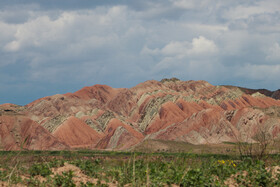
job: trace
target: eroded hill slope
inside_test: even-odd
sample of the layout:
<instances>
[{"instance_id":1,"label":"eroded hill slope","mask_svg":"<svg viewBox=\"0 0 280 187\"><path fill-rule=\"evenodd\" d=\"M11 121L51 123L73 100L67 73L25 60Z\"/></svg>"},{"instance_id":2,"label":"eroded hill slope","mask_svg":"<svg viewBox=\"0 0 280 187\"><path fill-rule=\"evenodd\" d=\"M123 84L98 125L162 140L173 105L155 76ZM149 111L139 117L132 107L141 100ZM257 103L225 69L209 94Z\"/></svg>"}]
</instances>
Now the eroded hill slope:
<instances>
[{"instance_id":1,"label":"eroded hill slope","mask_svg":"<svg viewBox=\"0 0 280 187\"><path fill-rule=\"evenodd\" d=\"M280 101L276 92L267 92L230 86L215 86L205 81L181 81L177 79L165 79L161 81L150 80L131 88L120 88L116 89L105 85L96 85L84 88L74 93L60 94L39 99L25 106L19 106L11 104L0 105L0 145L2 149L19 149L26 137L31 138L24 148L31 149L56 149L81 148L104 149L128 149L148 139L158 140L179 141L195 144L215 144L224 142L247 141L253 141L259 128L265 128L274 138L278 138L280 134Z\"/></svg>"}]
</instances>

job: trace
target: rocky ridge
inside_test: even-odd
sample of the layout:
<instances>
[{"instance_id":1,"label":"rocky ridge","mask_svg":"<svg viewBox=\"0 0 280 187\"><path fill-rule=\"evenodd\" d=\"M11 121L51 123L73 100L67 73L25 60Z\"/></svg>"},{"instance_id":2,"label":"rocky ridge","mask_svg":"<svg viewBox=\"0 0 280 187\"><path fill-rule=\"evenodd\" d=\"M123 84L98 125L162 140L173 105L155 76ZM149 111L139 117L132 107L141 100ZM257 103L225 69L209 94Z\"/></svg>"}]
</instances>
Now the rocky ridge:
<instances>
[{"instance_id":1,"label":"rocky ridge","mask_svg":"<svg viewBox=\"0 0 280 187\"><path fill-rule=\"evenodd\" d=\"M0 105L0 148L6 150L30 149L49 150L55 150L79 148L98 149L114 149L121 150L128 149L149 139L187 142L193 144L216 144L225 142L248 141L253 141L258 129L265 127L274 138L279 138L280 128L280 109L279 90L274 92L249 89L231 86L215 86L205 81L183 81L173 78L160 81L147 81L129 89L125 88L114 88L104 85L96 85L84 88L76 92L45 97L37 100L25 106L19 106L11 104Z\"/></svg>"}]
</instances>

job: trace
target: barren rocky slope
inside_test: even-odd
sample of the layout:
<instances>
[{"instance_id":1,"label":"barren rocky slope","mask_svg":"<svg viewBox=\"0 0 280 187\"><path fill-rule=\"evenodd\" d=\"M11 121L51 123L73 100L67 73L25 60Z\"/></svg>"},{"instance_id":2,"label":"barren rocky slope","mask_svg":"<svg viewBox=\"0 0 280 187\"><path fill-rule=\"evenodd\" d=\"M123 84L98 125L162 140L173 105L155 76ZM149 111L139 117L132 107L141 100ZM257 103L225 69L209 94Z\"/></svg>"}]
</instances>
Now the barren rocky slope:
<instances>
[{"instance_id":1,"label":"barren rocky slope","mask_svg":"<svg viewBox=\"0 0 280 187\"><path fill-rule=\"evenodd\" d=\"M160 81L147 81L129 89L125 88L116 89L105 85L96 85L84 88L74 93L60 94L39 99L25 106L19 106L11 104L0 105L0 149L10 150L23 148L30 149L63 149L80 148L103 149L128 149L148 139L170 140L187 142L194 144L215 144L224 142L247 141L253 140L259 128L265 128L274 138L278 138L280 134L280 109L279 90L274 92L248 89L231 86L214 86L205 81L183 81L173 78Z\"/></svg>"}]
</instances>

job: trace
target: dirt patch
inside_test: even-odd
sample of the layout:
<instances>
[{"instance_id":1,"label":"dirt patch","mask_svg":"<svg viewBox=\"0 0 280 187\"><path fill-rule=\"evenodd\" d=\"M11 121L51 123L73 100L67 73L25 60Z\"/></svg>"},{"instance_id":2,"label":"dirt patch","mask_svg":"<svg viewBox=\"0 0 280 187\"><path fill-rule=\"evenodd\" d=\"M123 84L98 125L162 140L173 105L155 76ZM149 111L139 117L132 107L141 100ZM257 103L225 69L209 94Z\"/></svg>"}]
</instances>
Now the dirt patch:
<instances>
[{"instance_id":1,"label":"dirt patch","mask_svg":"<svg viewBox=\"0 0 280 187\"><path fill-rule=\"evenodd\" d=\"M52 168L53 175L51 175L51 177L55 177L53 176L57 174L60 175L62 175L63 172L66 172L73 171L73 180L76 186L80 186L80 183L82 183L86 184L88 182L95 184L97 184L98 180L90 177L86 175L77 167L71 164L67 163L64 163L66 164L62 167L56 168ZM116 187L117 185L118 184L108 183L107 184L110 187ZM105 184L107 183L105 181L101 181L101 184Z\"/></svg>"},{"instance_id":2,"label":"dirt patch","mask_svg":"<svg viewBox=\"0 0 280 187\"><path fill-rule=\"evenodd\" d=\"M91 178L81 172L80 168L79 168L73 165L66 163L65 164L63 167L56 168L52 168L52 171L54 175L51 176L53 177L55 175L62 175L63 172L66 172L73 171L73 180L76 185L80 184L82 182L84 183L91 182L93 183Z\"/></svg>"},{"instance_id":3,"label":"dirt patch","mask_svg":"<svg viewBox=\"0 0 280 187\"><path fill-rule=\"evenodd\" d=\"M272 170L272 178L277 179L277 175L280 174L280 166L275 166L271 168L266 168L268 172L269 171Z\"/></svg>"},{"instance_id":4,"label":"dirt patch","mask_svg":"<svg viewBox=\"0 0 280 187\"><path fill-rule=\"evenodd\" d=\"M236 173L238 174L233 175L227 179L224 183L226 186L231 187L239 187L239 185L236 181L237 176L241 173ZM248 173L245 171L241 174L245 177L245 175L246 177Z\"/></svg>"},{"instance_id":5,"label":"dirt patch","mask_svg":"<svg viewBox=\"0 0 280 187\"><path fill-rule=\"evenodd\" d=\"M229 187L237 187L239 186L237 182L236 181L237 176L241 174L239 172L237 173L234 175L233 175L230 177L225 181L225 185ZM274 167L269 167L265 169L269 172L271 171L272 173L272 178L277 179L277 175L280 174L280 166L272 166ZM249 174L248 173L247 171L243 171L242 174L243 177L245 177Z\"/></svg>"},{"instance_id":6,"label":"dirt patch","mask_svg":"<svg viewBox=\"0 0 280 187\"><path fill-rule=\"evenodd\" d=\"M93 178L86 175L81 171L81 169L71 164L67 163L65 163L63 167L53 168L51 169L53 173L53 174L49 176L53 179L55 175L63 175L63 172L67 172L72 171L73 173L73 177L72 179L75 185L79 187L81 183L82 183L86 184L87 182L92 183L95 185L97 185L99 181L98 180L98 179ZM0 181L0 187L22 187L27 185L19 184L9 184L9 183L4 181ZM47 179L41 176L34 176L34 179L40 181L40 183L43 183L47 181ZM110 187L117 187L117 182L116 184L112 183L106 183L105 181L101 181L101 184L106 184ZM27 180L31 177L29 176L22 176L21 177L23 180ZM4 171L4 169L0 168L0 171Z\"/></svg>"},{"instance_id":7,"label":"dirt patch","mask_svg":"<svg viewBox=\"0 0 280 187\"><path fill-rule=\"evenodd\" d=\"M24 185L20 184L9 184L8 182L0 181L0 187L24 187Z\"/></svg>"}]
</instances>

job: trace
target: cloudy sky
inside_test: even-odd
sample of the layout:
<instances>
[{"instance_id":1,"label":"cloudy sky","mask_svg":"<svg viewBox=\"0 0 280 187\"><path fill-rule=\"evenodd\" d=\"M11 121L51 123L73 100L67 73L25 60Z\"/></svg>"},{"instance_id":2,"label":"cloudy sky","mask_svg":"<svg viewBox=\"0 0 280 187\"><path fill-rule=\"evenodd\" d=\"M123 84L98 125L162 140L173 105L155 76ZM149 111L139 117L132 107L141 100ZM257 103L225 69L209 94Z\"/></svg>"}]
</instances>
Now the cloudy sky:
<instances>
[{"instance_id":1,"label":"cloudy sky","mask_svg":"<svg viewBox=\"0 0 280 187\"><path fill-rule=\"evenodd\" d=\"M131 87L141 82L152 79L159 80L163 78L177 77L182 80L205 80L215 85L228 84L256 88L264 88L275 90L280 88L280 0L146 0L99 0L0 0L0 103L13 103L23 105L41 97L61 93L73 92L87 86L98 84L106 84L113 87Z\"/></svg>"}]
</instances>

